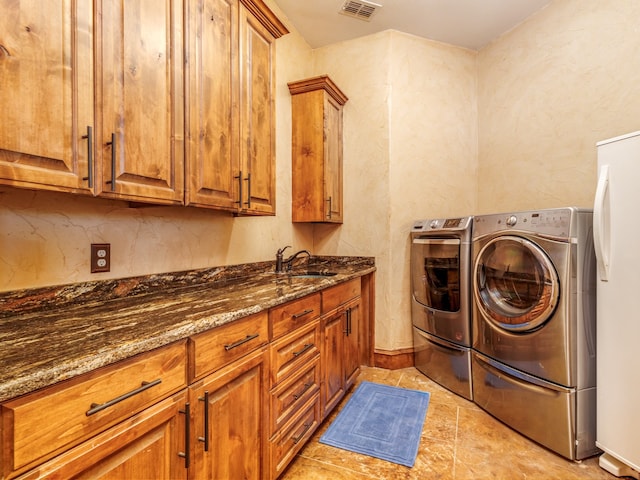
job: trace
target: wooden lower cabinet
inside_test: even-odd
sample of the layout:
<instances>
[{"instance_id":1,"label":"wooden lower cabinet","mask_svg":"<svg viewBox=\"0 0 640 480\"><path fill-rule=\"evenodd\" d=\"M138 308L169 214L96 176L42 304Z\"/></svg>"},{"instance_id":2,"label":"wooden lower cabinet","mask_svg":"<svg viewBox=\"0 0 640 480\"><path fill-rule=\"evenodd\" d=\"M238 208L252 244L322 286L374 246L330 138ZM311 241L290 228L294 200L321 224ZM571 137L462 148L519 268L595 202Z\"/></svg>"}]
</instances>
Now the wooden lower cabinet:
<instances>
[{"instance_id":1,"label":"wooden lower cabinet","mask_svg":"<svg viewBox=\"0 0 640 480\"><path fill-rule=\"evenodd\" d=\"M360 371L361 359L361 351L360 344L362 325L361 302L360 297L347 305L346 316L346 331L344 335L345 389L348 389L355 381Z\"/></svg>"},{"instance_id":2,"label":"wooden lower cabinet","mask_svg":"<svg viewBox=\"0 0 640 480\"><path fill-rule=\"evenodd\" d=\"M367 330L360 297L361 279L357 278L208 331L6 402L0 406L0 479L201 479L272 479L279 477L355 380L360 370L361 356L360 343Z\"/></svg>"},{"instance_id":3,"label":"wooden lower cabinet","mask_svg":"<svg viewBox=\"0 0 640 480\"><path fill-rule=\"evenodd\" d=\"M332 314L323 317L321 321L322 327L322 363L323 369L322 388L321 392L322 398L321 404L322 412L322 418L325 418L345 394L344 369L344 332L346 328L346 316L344 311L337 311Z\"/></svg>"},{"instance_id":4,"label":"wooden lower cabinet","mask_svg":"<svg viewBox=\"0 0 640 480\"><path fill-rule=\"evenodd\" d=\"M309 439L321 422L320 413L320 395L316 393L311 399L301 406L299 413L283 426L270 441L270 452L269 456L271 464L271 479L276 479L286 468Z\"/></svg>"},{"instance_id":5,"label":"wooden lower cabinet","mask_svg":"<svg viewBox=\"0 0 640 480\"><path fill-rule=\"evenodd\" d=\"M189 393L191 408L191 461L189 477L193 479L256 479L266 478L266 467L263 462L266 457L266 421L265 396L268 392L267 351L263 348L244 357L190 386Z\"/></svg>"},{"instance_id":6,"label":"wooden lower cabinet","mask_svg":"<svg viewBox=\"0 0 640 480\"><path fill-rule=\"evenodd\" d=\"M343 284L323 291L323 315L321 319L321 332L322 345L321 349L322 367L321 407L322 419L326 418L343 397L347 390L355 381L360 369L360 351L359 340L361 328L361 312L360 279Z\"/></svg>"},{"instance_id":7,"label":"wooden lower cabinet","mask_svg":"<svg viewBox=\"0 0 640 480\"><path fill-rule=\"evenodd\" d=\"M167 480L172 479L187 479L188 471L185 456L187 440L186 414L187 390L166 399L72 449L19 477L20 480L45 479L98 479L102 480L141 479Z\"/></svg>"}]
</instances>

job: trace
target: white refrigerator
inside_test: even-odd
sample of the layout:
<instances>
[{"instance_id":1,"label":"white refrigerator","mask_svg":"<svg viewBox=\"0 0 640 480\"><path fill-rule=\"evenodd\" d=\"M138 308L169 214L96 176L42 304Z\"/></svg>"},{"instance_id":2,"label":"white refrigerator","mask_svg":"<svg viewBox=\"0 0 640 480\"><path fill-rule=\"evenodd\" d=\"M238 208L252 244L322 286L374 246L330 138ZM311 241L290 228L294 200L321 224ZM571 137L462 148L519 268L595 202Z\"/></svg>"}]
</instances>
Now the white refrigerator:
<instances>
[{"instance_id":1,"label":"white refrigerator","mask_svg":"<svg viewBox=\"0 0 640 480\"><path fill-rule=\"evenodd\" d=\"M640 473L640 131L597 143L598 167L598 179L593 218L594 243L597 262L597 424L596 445L605 452L599 459L600 466L614 474L639 478Z\"/></svg>"}]
</instances>

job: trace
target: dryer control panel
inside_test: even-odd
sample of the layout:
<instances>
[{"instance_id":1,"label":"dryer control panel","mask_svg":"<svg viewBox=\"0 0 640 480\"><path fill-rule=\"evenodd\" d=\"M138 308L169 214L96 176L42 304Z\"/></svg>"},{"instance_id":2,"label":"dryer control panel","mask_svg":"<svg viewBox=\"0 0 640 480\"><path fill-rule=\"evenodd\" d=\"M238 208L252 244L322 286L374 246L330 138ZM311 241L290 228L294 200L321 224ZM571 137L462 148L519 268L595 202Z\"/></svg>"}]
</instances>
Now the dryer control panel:
<instances>
[{"instance_id":1,"label":"dryer control panel","mask_svg":"<svg viewBox=\"0 0 640 480\"><path fill-rule=\"evenodd\" d=\"M437 219L431 219L414 221L411 232L418 232L439 231L444 230L459 231L467 229L470 227L473 217L468 217Z\"/></svg>"}]
</instances>

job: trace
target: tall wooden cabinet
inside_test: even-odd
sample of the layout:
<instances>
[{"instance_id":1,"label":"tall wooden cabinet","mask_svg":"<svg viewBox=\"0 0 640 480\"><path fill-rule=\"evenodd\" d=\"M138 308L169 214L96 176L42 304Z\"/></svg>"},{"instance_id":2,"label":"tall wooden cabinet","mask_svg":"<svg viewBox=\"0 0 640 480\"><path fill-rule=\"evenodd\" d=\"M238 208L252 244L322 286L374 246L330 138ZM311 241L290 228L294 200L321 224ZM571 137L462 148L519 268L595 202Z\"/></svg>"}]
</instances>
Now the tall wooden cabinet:
<instances>
[{"instance_id":1,"label":"tall wooden cabinet","mask_svg":"<svg viewBox=\"0 0 640 480\"><path fill-rule=\"evenodd\" d=\"M316 222L343 223L343 144L342 109L348 99L328 76L324 75L287 84L291 93L292 111L292 222Z\"/></svg>"},{"instance_id":2,"label":"tall wooden cabinet","mask_svg":"<svg viewBox=\"0 0 640 480\"><path fill-rule=\"evenodd\" d=\"M132 200L152 200L157 203L183 204L184 178L184 102L183 69L183 6L181 0L105 0L101 3L99 55L100 61L96 70L100 86L97 97L97 118L100 123L96 139L97 175L97 190L99 195Z\"/></svg>"},{"instance_id":3,"label":"tall wooden cabinet","mask_svg":"<svg viewBox=\"0 0 640 480\"><path fill-rule=\"evenodd\" d=\"M16 2L12 0L0 0L0 105L0 182L15 186L91 194L91 171L92 135L94 126L93 111L94 90L93 83L93 39L93 2Z\"/></svg>"},{"instance_id":4,"label":"tall wooden cabinet","mask_svg":"<svg viewBox=\"0 0 640 480\"><path fill-rule=\"evenodd\" d=\"M223 209L242 214L275 214L275 112L274 108L275 66L274 40L287 33L287 29L260 0L196 0L188 4L189 30L189 99L186 204Z\"/></svg>"}]
</instances>

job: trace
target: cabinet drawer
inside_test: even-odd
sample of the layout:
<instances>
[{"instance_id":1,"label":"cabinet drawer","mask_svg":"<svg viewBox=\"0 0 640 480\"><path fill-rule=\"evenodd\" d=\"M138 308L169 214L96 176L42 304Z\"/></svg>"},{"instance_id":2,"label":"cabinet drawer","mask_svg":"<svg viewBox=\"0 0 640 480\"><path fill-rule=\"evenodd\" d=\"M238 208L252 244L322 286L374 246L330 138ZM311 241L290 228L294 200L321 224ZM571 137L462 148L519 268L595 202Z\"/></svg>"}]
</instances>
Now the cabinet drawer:
<instances>
[{"instance_id":1,"label":"cabinet drawer","mask_svg":"<svg viewBox=\"0 0 640 480\"><path fill-rule=\"evenodd\" d=\"M179 342L88 373L3 404L3 431L2 436L3 450L8 453L4 467L4 473L19 469L37 460L75 445L186 386L186 342Z\"/></svg>"},{"instance_id":2,"label":"cabinet drawer","mask_svg":"<svg viewBox=\"0 0 640 480\"><path fill-rule=\"evenodd\" d=\"M268 315L265 311L224 325L191 337L193 349L194 367L194 378L199 378L206 374L214 371L221 367L230 363L268 342Z\"/></svg>"},{"instance_id":3,"label":"cabinet drawer","mask_svg":"<svg viewBox=\"0 0 640 480\"><path fill-rule=\"evenodd\" d=\"M319 319L309 324L296 330L290 334L283 337L272 344L270 349L271 371L272 376L271 381L271 386L275 385L299 369L308 361L319 354L320 342L320 336Z\"/></svg>"},{"instance_id":4,"label":"cabinet drawer","mask_svg":"<svg viewBox=\"0 0 640 480\"><path fill-rule=\"evenodd\" d=\"M319 356L317 356L306 365L303 370L299 373L290 377L274 388L271 394L271 435L275 434L279 428L301 408L308 400L318 392L320 383L320 377Z\"/></svg>"},{"instance_id":5,"label":"cabinet drawer","mask_svg":"<svg viewBox=\"0 0 640 480\"><path fill-rule=\"evenodd\" d=\"M294 330L305 323L316 318L320 315L320 308L321 304L320 293L316 293L271 309L269 313L269 317L272 324L272 339L275 339L285 334Z\"/></svg>"},{"instance_id":6,"label":"cabinet drawer","mask_svg":"<svg viewBox=\"0 0 640 480\"><path fill-rule=\"evenodd\" d=\"M311 436L319 425L320 413L320 406L319 395L317 394L301 409L300 413L284 426L280 433L275 436L270 443L271 478L276 478L286 467Z\"/></svg>"},{"instance_id":7,"label":"cabinet drawer","mask_svg":"<svg viewBox=\"0 0 640 480\"><path fill-rule=\"evenodd\" d=\"M187 470L183 459L179 457L179 452L184 452L186 447L184 410L188 393L184 390L145 409L141 412L93 437L27 472L16 479L21 480L104 479L110 478L138 480L142 479L165 480L187 480ZM172 461L158 461L164 459Z\"/></svg>"},{"instance_id":8,"label":"cabinet drawer","mask_svg":"<svg viewBox=\"0 0 640 480\"><path fill-rule=\"evenodd\" d=\"M349 281L327 289L322 292L322 312L325 313L330 311L356 297L360 296L360 292L361 282L360 278L356 278Z\"/></svg>"}]
</instances>

